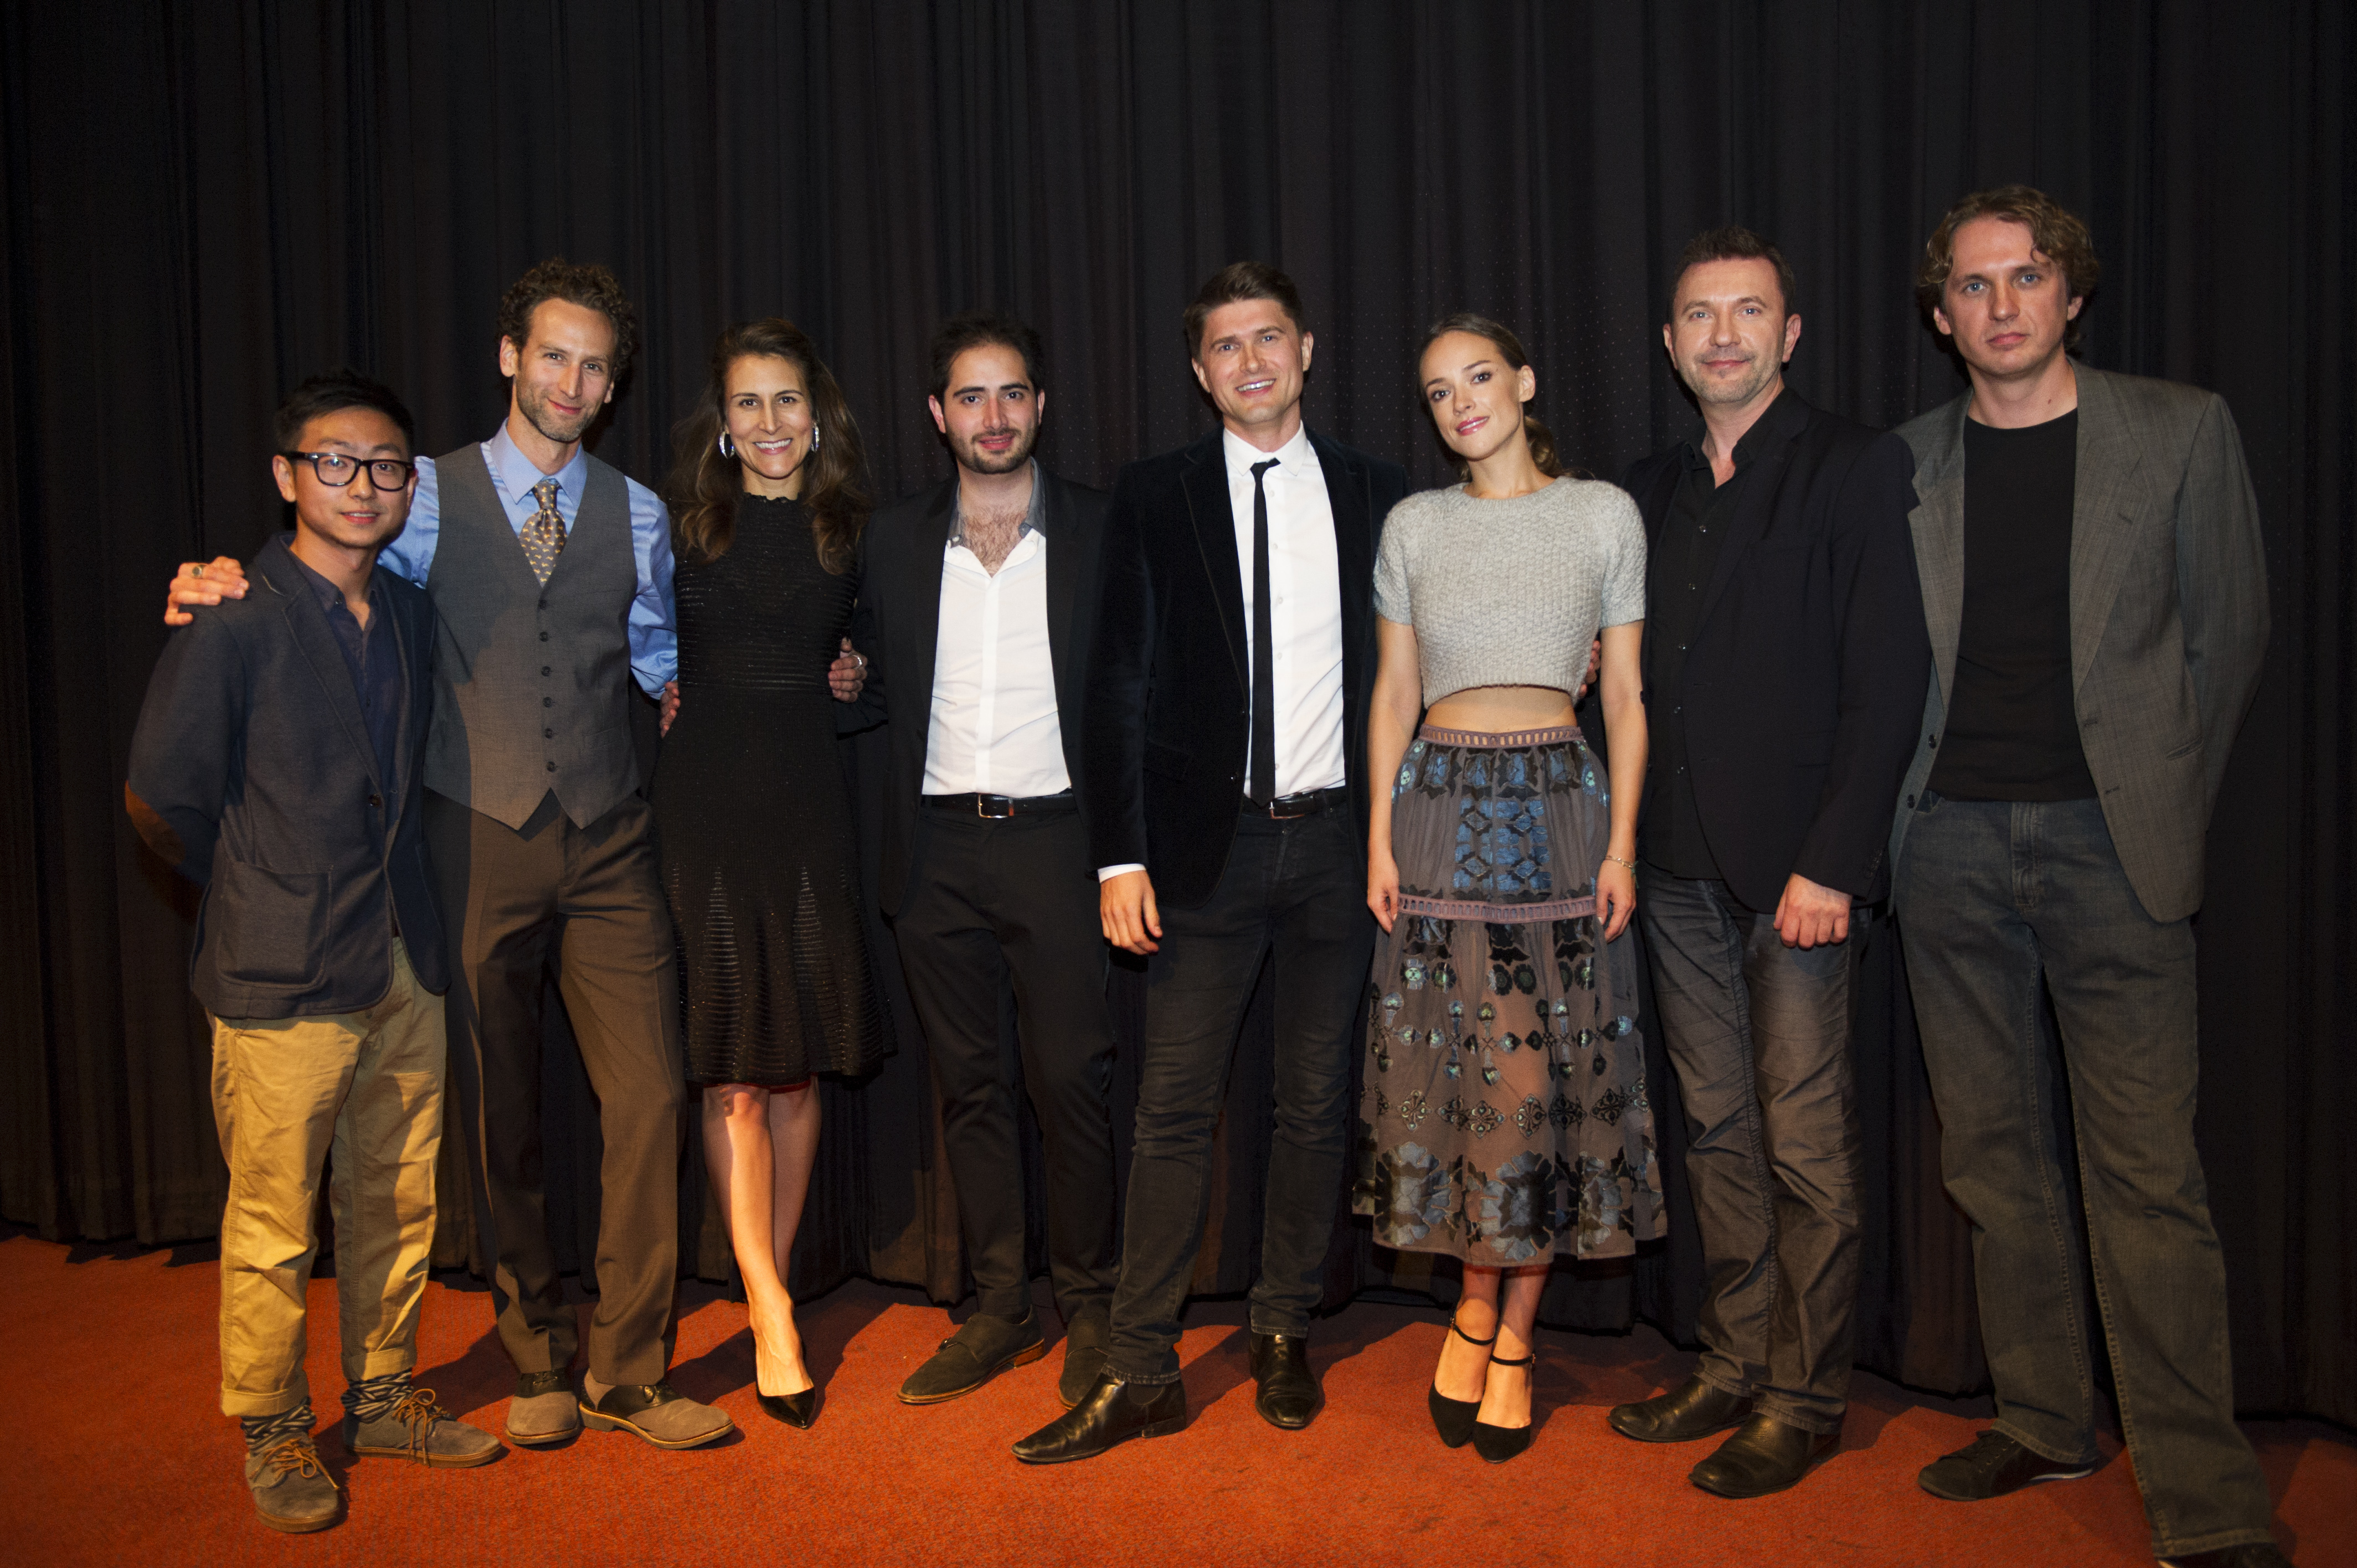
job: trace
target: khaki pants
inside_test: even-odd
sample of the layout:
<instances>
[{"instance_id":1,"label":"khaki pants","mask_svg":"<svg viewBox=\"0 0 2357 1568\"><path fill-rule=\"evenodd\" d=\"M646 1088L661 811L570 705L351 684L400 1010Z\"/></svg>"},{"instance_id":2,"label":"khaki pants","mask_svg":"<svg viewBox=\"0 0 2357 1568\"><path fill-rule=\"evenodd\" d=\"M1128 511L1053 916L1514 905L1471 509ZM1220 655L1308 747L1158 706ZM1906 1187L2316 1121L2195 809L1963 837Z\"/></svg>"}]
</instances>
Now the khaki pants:
<instances>
[{"instance_id":1,"label":"khaki pants","mask_svg":"<svg viewBox=\"0 0 2357 1568\"><path fill-rule=\"evenodd\" d=\"M306 1297L317 1244L313 1220L323 1161L333 1146L332 1208L344 1377L350 1381L412 1369L435 1220L435 1168L441 1131L446 1043L442 998L422 989L398 938L393 940L393 984L381 1003L361 1012L283 1020L214 1019L212 1092L216 1121L231 1178L221 1239L221 1410L231 1416L269 1416L307 1402Z\"/></svg>"}]
</instances>

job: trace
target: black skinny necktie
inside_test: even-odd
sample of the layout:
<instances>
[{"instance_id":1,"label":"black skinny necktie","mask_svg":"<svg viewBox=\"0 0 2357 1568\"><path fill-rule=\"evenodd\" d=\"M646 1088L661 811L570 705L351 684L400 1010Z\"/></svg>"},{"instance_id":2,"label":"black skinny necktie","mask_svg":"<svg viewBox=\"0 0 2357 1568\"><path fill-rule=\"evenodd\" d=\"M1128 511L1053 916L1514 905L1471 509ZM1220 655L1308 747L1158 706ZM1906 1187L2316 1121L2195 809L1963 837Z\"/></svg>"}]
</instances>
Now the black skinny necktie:
<instances>
[{"instance_id":1,"label":"black skinny necktie","mask_svg":"<svg viewBox=\"0 0 2357 1568\"><path fill-rule=\"evenodd\" d=\"M1275 799L1275 759L1272 607L1268 510L1265 488L1265 472L1279 465L1277 459L1254 464L1254 592L1251 797L1264 803Z\"/></svg>"}]
</instances>

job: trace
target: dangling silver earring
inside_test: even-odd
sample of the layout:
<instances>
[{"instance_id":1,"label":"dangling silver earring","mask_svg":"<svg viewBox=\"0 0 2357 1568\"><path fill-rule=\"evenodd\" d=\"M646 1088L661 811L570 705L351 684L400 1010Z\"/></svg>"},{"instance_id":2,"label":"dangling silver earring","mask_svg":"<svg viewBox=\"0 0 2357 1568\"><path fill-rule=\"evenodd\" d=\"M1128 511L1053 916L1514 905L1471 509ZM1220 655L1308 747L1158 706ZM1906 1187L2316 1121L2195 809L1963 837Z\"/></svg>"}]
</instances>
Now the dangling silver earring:
<instances>
[{"instance_id":1,"label":"dangling silver earring","mask_svg":"<svg viewBox=\"0 0 2357 1568\"><path fill-rule=\"evenodd\" d=\"M811 451L815 452L820 446L821 429L814 422L811 443Z\"/></svg>"},{"instance_id":2,"label":"dangling silver earring","mask_svg":"<svg viewBox=\"0 0 2357 1568\"><path fill-rule=\"evenodd\" d=\"M736 445L728 432L725 428L719 435L716 444L719 454L727 459L734 459L737 455Z\"/></svg>"}]
</instances>

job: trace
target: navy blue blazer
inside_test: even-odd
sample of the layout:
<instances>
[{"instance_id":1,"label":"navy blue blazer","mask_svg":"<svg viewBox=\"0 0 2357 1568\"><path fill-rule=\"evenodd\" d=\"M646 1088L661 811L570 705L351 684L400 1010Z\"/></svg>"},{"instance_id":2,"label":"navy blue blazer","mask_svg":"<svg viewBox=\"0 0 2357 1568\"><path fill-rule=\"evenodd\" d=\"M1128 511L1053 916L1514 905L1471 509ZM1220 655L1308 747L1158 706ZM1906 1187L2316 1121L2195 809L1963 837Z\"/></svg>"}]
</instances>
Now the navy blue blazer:
<instances>
[{"instance_id":1,"label":"navy blue blazer","mask_svg":"<svg viewBox=\"0 0 2357 1568\"><path fill-rule=\"evenodd\" d=\"M403 677L393 776L382 778L348 666L326 616L281 534L250 565L247 597L194 610L195 623L172 636L152 676L133 740L125 804L143 839L177 870L205 887L190 964L191 989L215 1017L274 1019L357 1012L382 1001L391 989L394 919L418 981L437 993L447 986L447 957L422 835L424 749L431 712L434 612L425 592L379 566L372 581L395 638Z\"/></svg>"},{"instance_id":2,"label":"navy blue blazer","mask_svg":"<svg viewBox=\"0 0 2357 1568\"><path fill-rule=\"evenodd\" d=\"M1224 868L1237 827L1250 732L1250 676L1240 563L1221 432L1216 429L1185 448L1128 464L1118 476L1104 521L1102 602L1087 688L1082 792L1096 865L1137 863L1148 867L1162 908L1196 908L1211 897ZM1406 491L1405 469L1345 447L1312 432L1309 436L1326 481L1338 545L1343 639L1344 757L1360 855L1364 854L1369 806L1366 725L1377 657L1372 579L1383 521Z\"/></svg>"}]
</instances>

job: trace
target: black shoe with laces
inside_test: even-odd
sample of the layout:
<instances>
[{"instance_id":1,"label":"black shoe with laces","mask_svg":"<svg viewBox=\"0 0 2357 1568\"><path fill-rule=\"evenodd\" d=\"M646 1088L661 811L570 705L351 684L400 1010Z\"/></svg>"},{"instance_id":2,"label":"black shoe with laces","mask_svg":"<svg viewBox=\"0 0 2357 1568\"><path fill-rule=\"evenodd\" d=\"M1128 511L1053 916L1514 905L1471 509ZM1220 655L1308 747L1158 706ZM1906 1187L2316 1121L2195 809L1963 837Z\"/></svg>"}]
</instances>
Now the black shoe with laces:
<instances>
[{"instance_id":1,"label":"black shoe with laces","mask_svg":"<svg viewBox=\"0 0 2357 1568\"><path fill-rule=\"evenodd\" d=\"M1919 1472L1919 1485L1929 1494L1947 1500L1979 1501L2006 1495L2035 1482L2080 1478L2093 1473L2093 1465L2077 1465L2048 1459L1993 1428L1982 1431L1967 1447L1943 1456Z\"/></svg>"}]
</instances>

